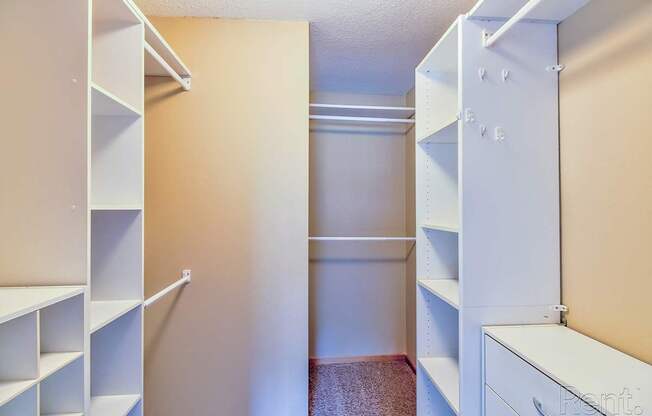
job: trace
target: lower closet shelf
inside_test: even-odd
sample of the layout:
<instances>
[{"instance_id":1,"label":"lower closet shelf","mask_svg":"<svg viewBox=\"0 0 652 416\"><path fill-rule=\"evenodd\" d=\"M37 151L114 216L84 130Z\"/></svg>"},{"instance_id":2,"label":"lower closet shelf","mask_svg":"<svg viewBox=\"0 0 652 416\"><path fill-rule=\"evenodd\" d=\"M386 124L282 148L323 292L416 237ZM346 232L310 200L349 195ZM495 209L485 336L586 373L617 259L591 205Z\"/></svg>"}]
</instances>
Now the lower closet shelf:
<instances>
[{"instance_id":1,"label":"lower closet shelf","mask_svg":"<svg viewBox=\"0 0 652 416\"><path fill-rule=\"evenodd\" d=\"M138 306L142 303L140 300L117 300L115 301L92 301L90 307L91 333L92 333L102 328Z\"/></svg>"},{"instance_id":2,"label":"lower closet shelf","mask_svg":"<svg viewBox=\"0 0 652 416\"><path fill-rule=\"evenodd\" d=\"M459 370L457 358L441 357L434 358L422 358L418 359L419 364L433 384L442 395L457 416L459 413Z\"/></svg>"},{"instance_id":3,"label":"lower closet shelf","mask_svg":"<svg viewBox=\"0 0 652 416\"><path fill-rule=\"evenodd\" d=\"M25 381L4 381L0 382L0 406L1 406L7 403L36 384L39 380L29 380Z\"/></svg>"},{"instance_id":4,"label":"lower closet shelf","mask_svg":"<svg viewBox=\"0 0 652 416\"><path fill-rule=\"evenodd\" d=\"M41 353L39 361L40 373L40 378L41 380L46 378L67 365L71 363L82 356L83 352L56 352L54 353Z\"/></svg>"},{"instance_id":5,"label":"lower closet shelf","mask_svg":"<svg viewBox=\"0 0 652 416\"><path fill-rule=\"evenodd\" d=\"M95 416L127 416L132 409L137 405L140 399L140 395L111 395L109 396L95 396L91 397L90 411L90 415Z\"/></svg>"}]
</instances>

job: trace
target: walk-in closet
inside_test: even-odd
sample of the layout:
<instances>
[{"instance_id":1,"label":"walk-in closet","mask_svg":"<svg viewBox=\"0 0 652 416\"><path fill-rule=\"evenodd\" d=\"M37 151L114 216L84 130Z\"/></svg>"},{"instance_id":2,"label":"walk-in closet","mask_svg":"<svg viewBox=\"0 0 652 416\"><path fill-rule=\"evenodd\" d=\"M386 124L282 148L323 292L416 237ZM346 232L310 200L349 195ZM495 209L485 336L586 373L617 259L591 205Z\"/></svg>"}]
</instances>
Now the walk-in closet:
<instances>
[{"instance_id":1,"label":"walk-in closet","mask_svg":"<svg viewBox=\"0 0 652 416\"><path fill-rule=\"evenodd\" d=\"M237 0L0 0L0 48L3 52L0 127L0 416L652 416L652 256L652 137L647 126L652 99L651 0Z\"/></svg>"}]
</instances>

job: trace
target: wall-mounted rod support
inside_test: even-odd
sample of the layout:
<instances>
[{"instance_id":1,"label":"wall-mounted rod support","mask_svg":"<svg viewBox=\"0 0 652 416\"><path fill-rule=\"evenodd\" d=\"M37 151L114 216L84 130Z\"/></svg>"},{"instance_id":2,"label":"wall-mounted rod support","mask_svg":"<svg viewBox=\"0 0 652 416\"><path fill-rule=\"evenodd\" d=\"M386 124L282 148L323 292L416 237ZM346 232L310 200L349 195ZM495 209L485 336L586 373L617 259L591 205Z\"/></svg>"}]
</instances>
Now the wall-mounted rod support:
<instances>
[{"instance_id":1,"label":"wall-mounted rod support","mask_svg":"<svg viewBox=\"0 0 652 416\"><path fill-rule=\"evenodd\" d=\"M544 0L530 0L517 12L494 33L490 35L484 37L484 47L490 47L507 32L517 23L523 19Z\"/></svg>"},{"instance_id":2,"label":"wall-mounted rod support","mask_svg":"<svg viewBox=\"0 0 652 416\"><path fill-rule=\"evenodd\" d=\"M311 115L308 117L312 120L319 120L340 121L365 122L378 123L391 123L412 124L416 123L414 119L406 119L388 118L366 117L335 116L319 115Z\"/></svg>"},{"instance_id":3,"label":"wall-mounted rod support","mask_svg":"<svg viewBox=\"0 0 652 416\"><path fill-rule=\"evenodd\" d=\"M416 241L416 237L309 237L309 241Z\"/></svg>"},{"instance_id":4,"label":"wall-mounted rod support","mask_svg":"<svg viewBox=\"0 0 652 416\"><path fill-rule=\"evenodd\" d=\"M156 51L156 50L145 41L145 48L146 52L164 68L169 75L181 85L184 90L189 91L191 88L191 82L190 78L182 78Z\"/></svg>"},{"instance_id":5,"label":"wall-mounted rod support","mask_svg":"<svg viewBox=\"0 0 652 416\"><path fill-rule=\"evenodd\" d=\"M172 291L191 282L191 270L184 270L182 274L182 278L167 287L151 297L144 302L144 307L146 308L152 305Z\"/></svg>"}]
</instances>

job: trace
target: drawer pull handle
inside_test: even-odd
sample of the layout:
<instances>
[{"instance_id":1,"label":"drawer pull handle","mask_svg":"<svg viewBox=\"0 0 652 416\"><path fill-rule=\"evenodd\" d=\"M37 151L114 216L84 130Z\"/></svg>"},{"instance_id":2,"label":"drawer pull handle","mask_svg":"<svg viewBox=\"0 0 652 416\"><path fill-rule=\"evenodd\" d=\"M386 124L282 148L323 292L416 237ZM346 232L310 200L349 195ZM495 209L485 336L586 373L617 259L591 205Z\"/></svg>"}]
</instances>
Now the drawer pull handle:
<instances>
[{"instance_id":1,"label":"drawer pull handle","mask_svg":"<svg viewBox=\"0 0 652 416\"><path fill-rule=\"evenodd\" d=\"M533 404L537 412L540 416L547 416L544 411L542 405L542 404L539 400L534 397L532 398Z\"/></svg>"}]
</instances>

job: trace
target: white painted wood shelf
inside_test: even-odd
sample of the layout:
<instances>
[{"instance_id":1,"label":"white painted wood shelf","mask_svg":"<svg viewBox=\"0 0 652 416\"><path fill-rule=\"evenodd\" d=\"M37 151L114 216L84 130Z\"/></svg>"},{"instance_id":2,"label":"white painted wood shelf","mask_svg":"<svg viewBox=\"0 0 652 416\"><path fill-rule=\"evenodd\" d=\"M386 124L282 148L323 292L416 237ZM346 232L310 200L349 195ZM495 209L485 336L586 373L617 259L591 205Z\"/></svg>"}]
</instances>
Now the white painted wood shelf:
<instances>
[{"instance_id":1,"label":"white painted wood shelf","mask_svg":"<svg viewBox=\"0 0 652 416\"><path fill-rule=\"evenodd\" d=\"M137 405L141 398L139 395L109 395L105 396L92 396L90 403L90 416L127 416L132 409Z\"/></svg>"},{"instance_id":2,"label":"white painted wood shelf","mask_svg":"<svg viewBox=\"0 0 652 416\"><path fill-rule=\"evenodd\" d=\"M418 279L418 284L432 294L436 296L454 308L458 310L460 305L459 286L459 281L456 279Z\"/></svg>"},{"instance_id":3,"label":"white painted wood shelf","mask_svg":"<svg viewBox=\"0 0 652 416\"><path fill-rule=\"evenodd\" d=\"M53 353L41 353L39 362L40 368L40 375L39 380L43 380L74 361L83 356L83 352L57 352Z\"/></svg>"},{"instance_id":4,"label":"white painted wood shelf","mask_svg":"<svg viewBox=\"0 0 652 416\"><path fill-rule=\"evenodd\" d=\"M126 205L128 204L122 205L98 204L96 205L91 205L91 210L94 211L139 211L143 210L143 205Z\"/></svg>"},{"instance_id":5,"label":"white painted wood shelf","mask_svg":"<svg viewBox=\"0 0 652 416\"><path fill-rule=\"evenodd\" d=\"M93 333L99 330L142 304L142 301L138 300L116 300L114 301L92 301L90 305L90 332Z\"/></svg>"},{"instance_id":6,"label":"white painted wood shelf","mask_svg":"<svg viewBox=\"0 0 652 416\"><path fill-rule=\"evenodd\" d=\"M444 398L456 415L459 415L459 369L457 360L455 358L443 357L433 357L431 358L419 358L418 361L420 366L425 372L430 380Z\"/></svg>"},{"instance_id":7,"label":"white painted wood shelf","mask_svg":"<svg viewBox=\"0 0 652 416\"><path fill-rule=\"evenodd\" d=\"M53 304L84 293L84 288L72 286L69 287L62 286L58 287L12 287L0 288L0 324L46 307Z\"/></svg>"},{"instance_id":8,"label":"white painted wood shelf","mask_svg":"<svg viewBox=\"0 0 652 416\"><path fill-rule=\"evenodd\" d=\"M457 130L459 122L458 116L454 115L445 119L440 126L434 128L434 129L426 131L425 135L417 139L418 144L455 144L458 142L457 137Z\"/></svg>"},{"instance_id":9,"label":"white painted wood shelf","mask_svg":"<svg viewBox=\"0 0 652 416\"><path fill-rule=\"evenodd\" d=\"M426 223L421 225L422 228L427 230L438 231L446 232L451 233L459 233L459 228L458 226L439 224Z\"/></svg>"},{"instance_id":10,"label":"white painted wood shelf","mask_svg":"<svg viewBox=\"0 0 652 416\"><path fill-rule=\"evenodd\" d=\"M123 100L96 84L92 84L92 112L94 116L118 116L139 117L141 116L141 112Z\"/></svg>"}]
</instances>

